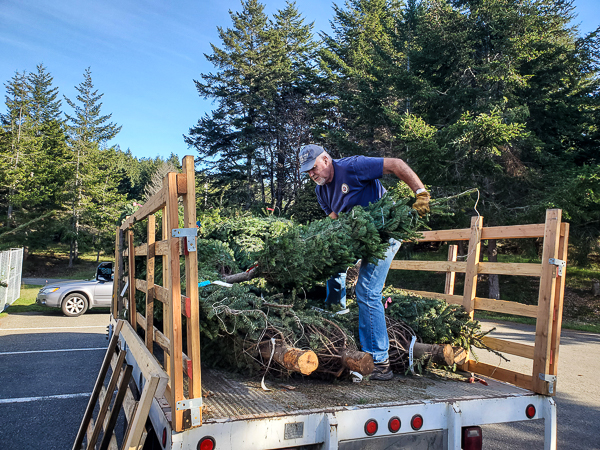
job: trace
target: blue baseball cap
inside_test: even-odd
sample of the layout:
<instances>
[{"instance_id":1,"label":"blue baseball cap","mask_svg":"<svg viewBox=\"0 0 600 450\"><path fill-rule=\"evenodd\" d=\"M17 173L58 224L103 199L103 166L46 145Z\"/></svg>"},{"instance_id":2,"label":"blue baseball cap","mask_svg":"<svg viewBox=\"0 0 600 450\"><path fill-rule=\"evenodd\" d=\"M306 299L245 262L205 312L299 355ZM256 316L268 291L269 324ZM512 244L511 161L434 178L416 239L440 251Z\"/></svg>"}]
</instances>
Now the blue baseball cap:
<instances>
[{"instance_id":1,"label":"blue baseball cap","mask_svg":"<svg viewBox=\"0 0 600 450\"><path fill-rule=\"evenodd\" d=\"M312 169L318 156L322 154L325 150L320 146L313 144L309 144L302 148L299 155L299 161L301 165L300 172L306 172Z\"/></svg>"}]
</instances>

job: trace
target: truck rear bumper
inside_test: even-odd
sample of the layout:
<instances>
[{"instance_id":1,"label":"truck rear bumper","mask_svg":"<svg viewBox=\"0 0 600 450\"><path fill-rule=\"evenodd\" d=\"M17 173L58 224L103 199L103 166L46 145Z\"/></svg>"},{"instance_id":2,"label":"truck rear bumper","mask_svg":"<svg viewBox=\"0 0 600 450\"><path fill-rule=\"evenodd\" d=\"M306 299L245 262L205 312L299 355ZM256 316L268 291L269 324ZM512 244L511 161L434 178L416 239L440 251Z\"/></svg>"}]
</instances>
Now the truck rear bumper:
<instances>
[{"instance_id":1,"label":"truck rear bumper","mask_svg":"<svg viewBox=\"0 0 600 450\"><path fill-rule=\"evenodd\" d=\"M410 444L410 449L461 449L461 427L541 419L545 419L545 450L556 450L556 405L552 398L535 395L524 395L517 397L468 399L449 402L424 402L407 405L393 405L373 407L364 406L348 407L342 410L327 412L313 412L260 419L236 420L221 419L180 433L171 432L166 420L155 407L150 415L158 435L166 428L169 439L166 448L181 450L196 450L199 440L210 435L219 450L264 449L290 448L316 445L324 450L355 450L361 448L404 448ZM388 422L393 416L401 420L400 430L395 434L388 430ZM366 422L373 419L378 422L377 432L372 436L368 436L365 431ZM417 431L411 429L411 418L418 413L423 419L423 427ZM529 420L526 416L526 407L533 404L537 413ZM290 433L290 424L294 431Z\"/></svg>"}]
</instances>

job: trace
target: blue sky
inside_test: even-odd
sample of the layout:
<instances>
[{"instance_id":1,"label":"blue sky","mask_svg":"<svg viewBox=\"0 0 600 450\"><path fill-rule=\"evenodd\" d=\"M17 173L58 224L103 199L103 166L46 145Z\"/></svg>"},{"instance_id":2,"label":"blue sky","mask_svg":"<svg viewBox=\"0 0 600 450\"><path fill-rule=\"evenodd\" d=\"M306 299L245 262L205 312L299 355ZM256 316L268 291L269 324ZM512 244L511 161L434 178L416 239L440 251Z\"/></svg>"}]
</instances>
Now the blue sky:
<instances>
[{"instance_id":1,"label":"blue sky","mask_svg":"<svg viewBox=\"0 0 600 450\"><path fill-rule=\"evenodd\" d=\"M112 121L122 126L122 131L110 144L119 144L122 150L130 149L136 157L167 157L173 152L181 158L187 154L196 155L194 149L188 149L182 138L204 113L211 110L211 102L198 97L193 81L201 75L214 70L203 54L211 52L210 43L220 45L216 26L231 27L229 11L241 10L240 0L170 0L0 0L0 111L4 112L5 83L18 71L35 71L38 64L43 63L54 79L54 85L67 97L75 99L77 92L74 87L82 82L85 69L90 66L95 89L104 94L102 112L113 114ZM315 31L330 31L329 21L333 18L332 2L317 0L297 0L296 5L307 21L315 23ZM600 23L600 0L574 0L582 34L594 30ZM269 15L285 7L285 0L262 0ZM63 100L63 111L71 113L68 106Z\"/></svg>"}]
</instances>

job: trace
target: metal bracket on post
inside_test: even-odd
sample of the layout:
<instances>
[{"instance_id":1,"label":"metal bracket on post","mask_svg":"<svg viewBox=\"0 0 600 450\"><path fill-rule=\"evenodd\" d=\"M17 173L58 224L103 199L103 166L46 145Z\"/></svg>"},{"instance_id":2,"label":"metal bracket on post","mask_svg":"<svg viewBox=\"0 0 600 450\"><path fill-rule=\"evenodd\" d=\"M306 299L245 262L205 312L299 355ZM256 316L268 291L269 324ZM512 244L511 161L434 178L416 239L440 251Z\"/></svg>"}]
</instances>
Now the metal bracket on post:
<instances>
[{"instance_id":1,"label":"metal bracket on post","mask_svg":"<svg viewBox=\"0 0 600 450\"><path fill-rule=\"evenodd\" d=\"M550 258L549 261L550 264L555 265L557 266L558 270L558 276L562 276L563 274L563 268L567 267L566 266L566 261L554 258Z\"/></svg>"},{"instance_id":2,"label":"metal bracket on post","mask_svg":"<svg viewBox=\"0 0 600 450\"><path fill-rule=\"evenodd\" d=\"M190 399L178 401L176 404L176 408L178 411L189 410L191 411L191 418L192 426L200 426L201 424L200 415L203 404L202 398L196 398L194 399Z\"/></svg>"},{"instance_id":3,"label":"metal bracket on post","mask_svg":"<svg viewBox=\"0 0 600 450\"><path fill-rule=\"evenodd\" d=\"M185 238L187 247L187 252L196 252L196 239L198 228L179 228L177 229L172 229L172 237L181 237Z\"/></svg>"},{"instance_id":4,"label":"metal bracket on post","mask_svg":"<svg viewBox=\"0 0 600 450\"><path fill-rule=\"evenodd\" d=\"M539 378L544 381L549 383L548 391L550 395L554 393L554 387L557 381L557 376L553 375L539 373Z\"/></svg>"}]
</instances>

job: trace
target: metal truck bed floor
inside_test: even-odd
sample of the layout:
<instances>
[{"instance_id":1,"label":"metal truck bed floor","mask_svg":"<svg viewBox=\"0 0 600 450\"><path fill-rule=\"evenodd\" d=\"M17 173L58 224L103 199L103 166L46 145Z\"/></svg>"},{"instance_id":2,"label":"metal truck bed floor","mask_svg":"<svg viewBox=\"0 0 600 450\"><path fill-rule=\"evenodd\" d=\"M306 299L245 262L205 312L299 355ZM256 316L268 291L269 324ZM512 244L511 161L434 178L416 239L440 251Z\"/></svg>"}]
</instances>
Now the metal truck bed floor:
<instances>
[{"instance_id":1,"label":"metal truck bed floor","mask_svg":"<svg viewBox=\"0 0 600 450\"><path fill-rule=\"evenodd\" d=\"M532 395L529 391L486 378L488 386L478 383L439 380L427 377L395 375L393 380L384 382L378 381L364 381L357 383L348 380L340 381L325 381L310 379L276 380L267 380L266 384L270 391L263 391L260 379L243 378L237 375L212 369L203 369L202 375L203 397L203 420L208 423L225 419L253 419L299 413L329 411L366 406L419 403L425 401L441 401L455 399L463 400L476 398L505 397Z\"/></svg>"}]
</instances>

